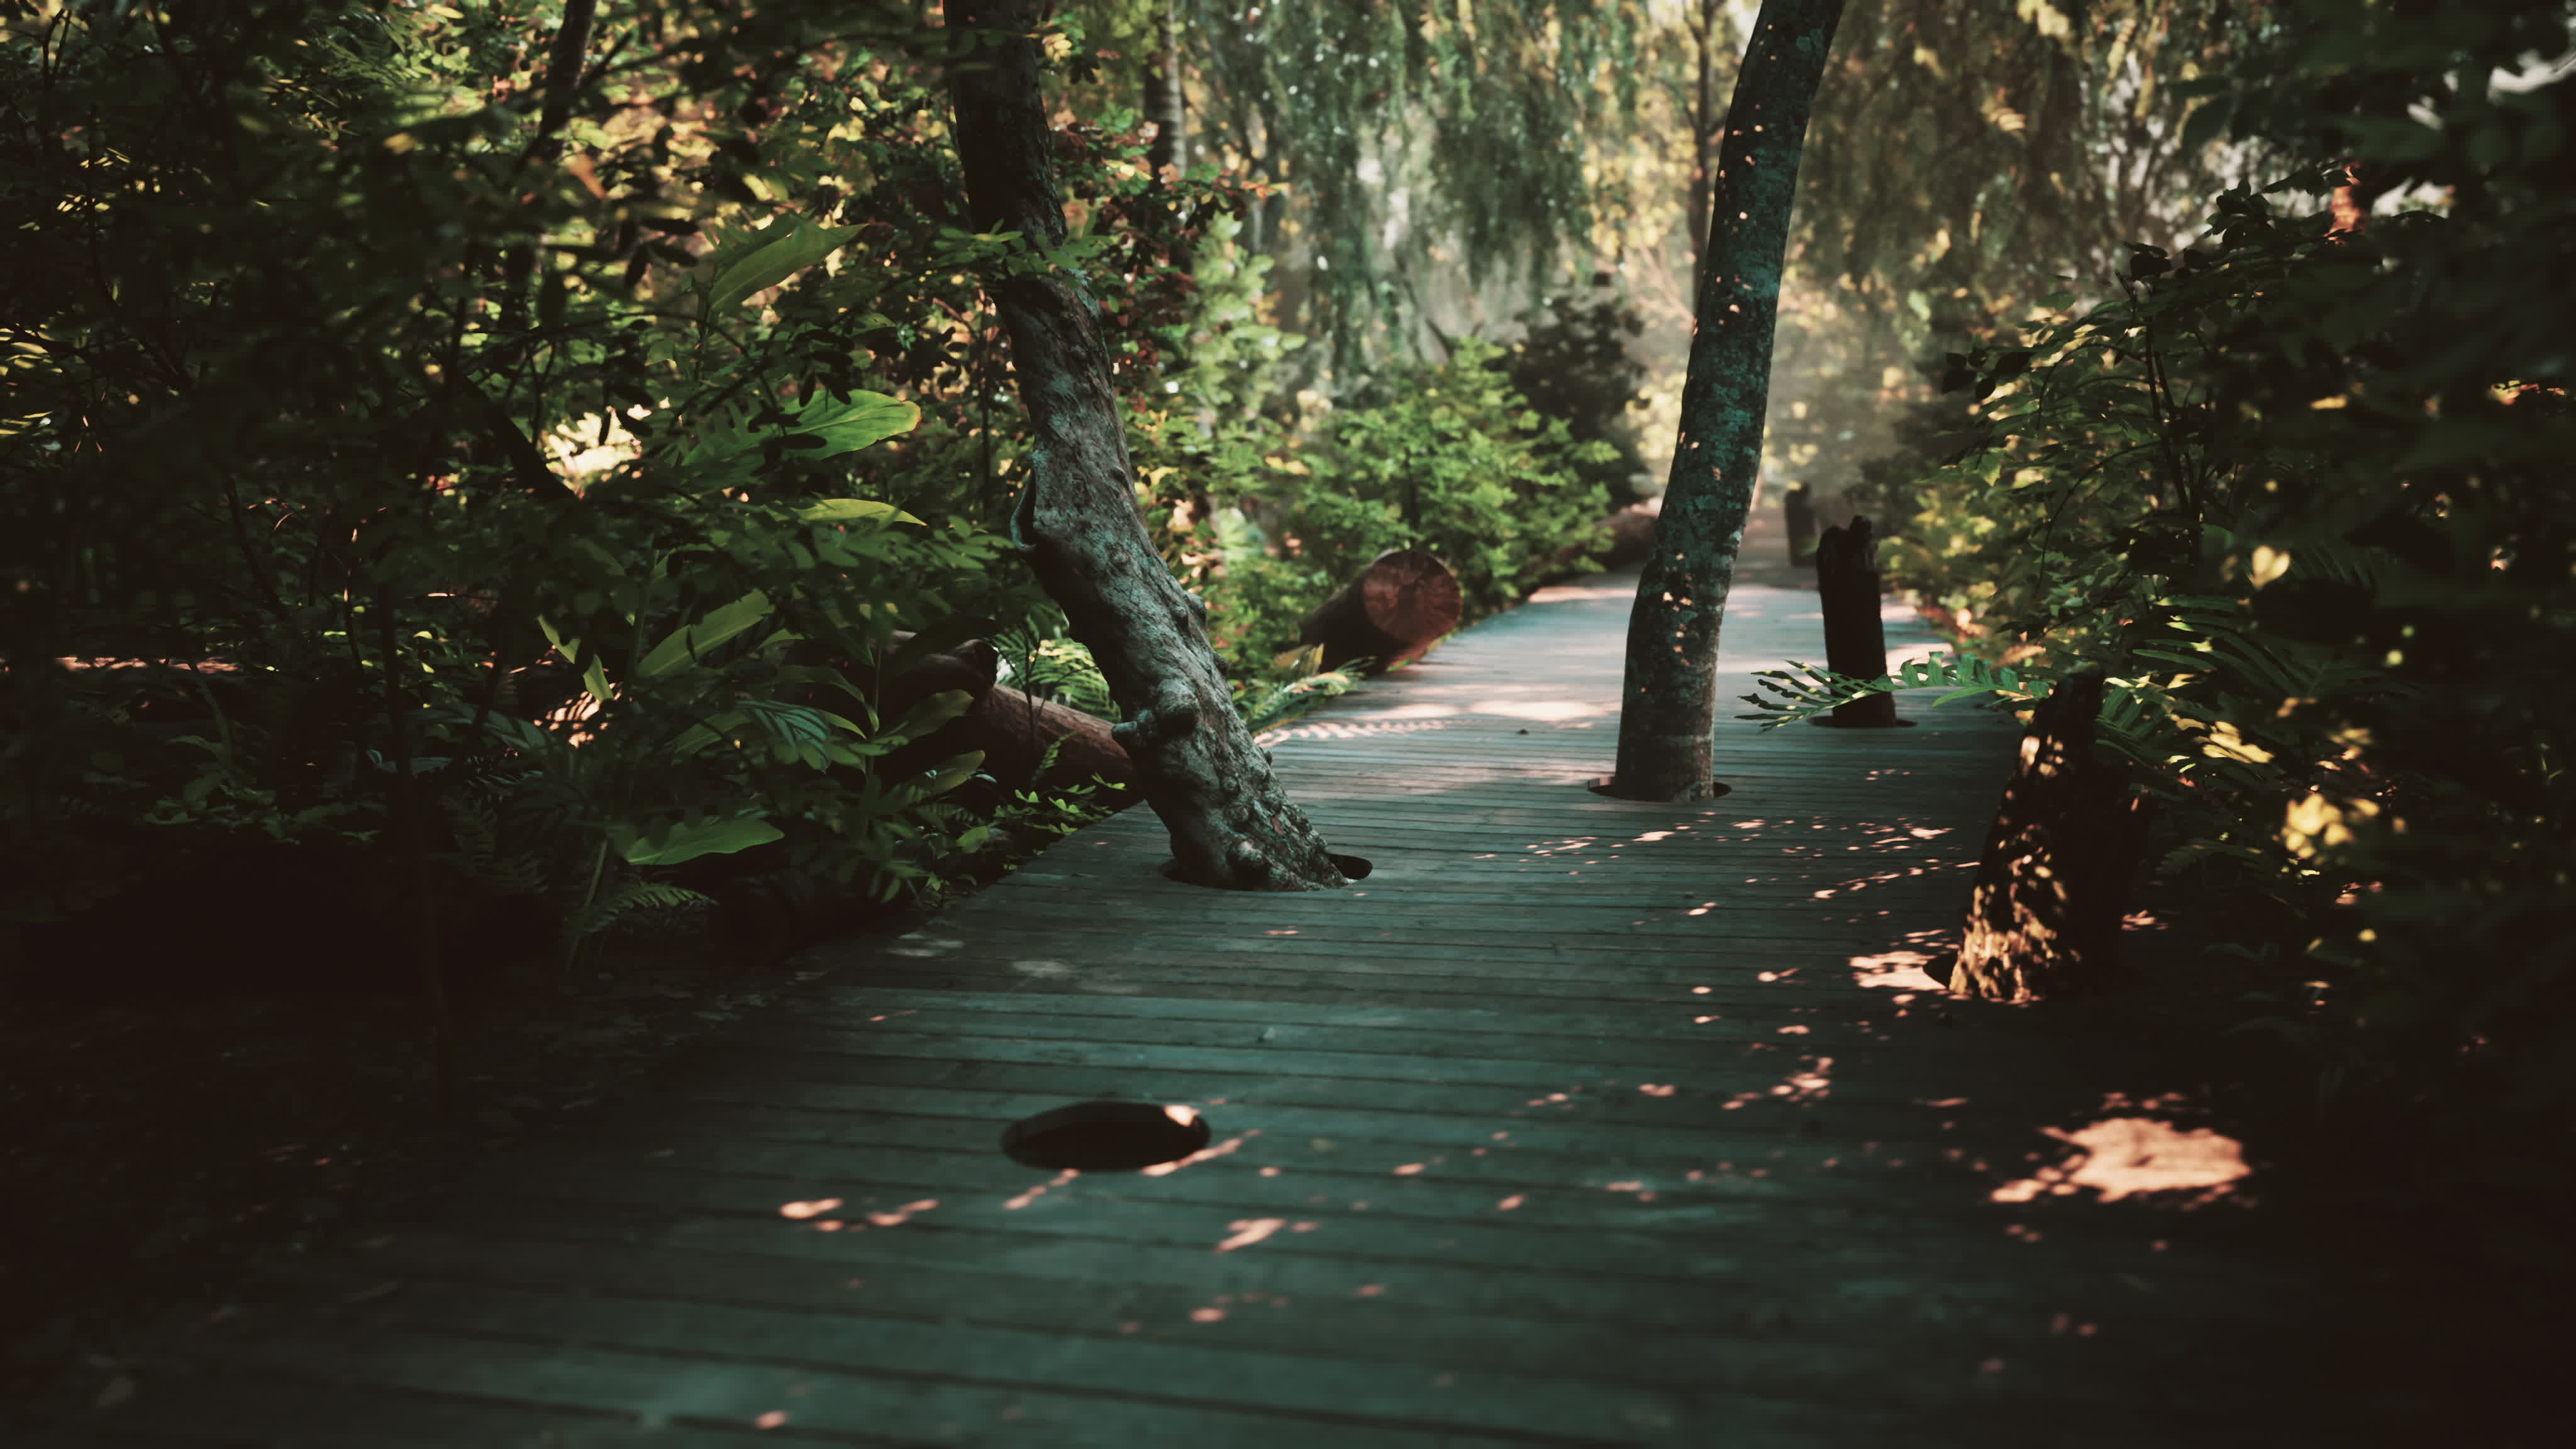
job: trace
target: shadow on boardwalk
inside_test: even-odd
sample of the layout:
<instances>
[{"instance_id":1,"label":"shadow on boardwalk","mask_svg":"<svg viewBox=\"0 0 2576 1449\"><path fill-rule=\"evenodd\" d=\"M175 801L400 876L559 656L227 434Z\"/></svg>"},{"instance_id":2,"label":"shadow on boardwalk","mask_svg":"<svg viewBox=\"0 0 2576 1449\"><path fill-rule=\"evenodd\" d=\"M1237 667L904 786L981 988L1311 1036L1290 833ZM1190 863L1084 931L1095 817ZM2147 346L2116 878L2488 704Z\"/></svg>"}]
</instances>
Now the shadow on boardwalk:
<instances>
[{"instance_id":1,"label":"shadow on boardwalk","mask_svg":"<svg viewBox=\"0 0 2576 1449\"><path fill-rule=\"evenodd\" d=\"M1609 768L1630 579L1556 587L1286 734L1277 758L1330 840L1377 870L1347 893L1248 897L1164 881L1159 826L1139 809L1074 838L927 929L889 944L819 952L836 985L815 1006L750 1022L694 1055L650 1096L488 1166L415 1216L328 1257L276 1264L237 1312L170 1330L134 1395L57 1441L97 1445L708 1446L767 1442L1085 1446L1833 1445L2322 1442L2324 1298L2286 1264L2230 1140L2195 1124L2173 1081L2110 1015L1946 1004L1917 969L1953 930L2013 737L2010 721L1957 706L1887 734L1720 726L1725 799L1690 807L1613 802L1583 788ZM1214 1127L1210 1149L1171 1172L1055 1176L1006 1161L997 1134L1020 1115L1088 1097L1194 1104ZM1821 654L1812 596L1749 574L1725 629L1730 698L1753 669ZM1933 642L1892 609L1899 648Z\"/></svg>"}]
</instances>

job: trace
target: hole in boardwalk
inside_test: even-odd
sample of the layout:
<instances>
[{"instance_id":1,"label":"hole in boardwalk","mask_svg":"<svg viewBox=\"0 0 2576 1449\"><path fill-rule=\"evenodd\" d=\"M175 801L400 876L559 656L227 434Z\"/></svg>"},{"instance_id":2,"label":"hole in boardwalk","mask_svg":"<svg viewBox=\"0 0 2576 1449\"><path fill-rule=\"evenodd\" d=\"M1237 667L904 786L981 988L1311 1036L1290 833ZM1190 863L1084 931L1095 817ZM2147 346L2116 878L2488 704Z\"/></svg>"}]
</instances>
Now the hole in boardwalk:
<instances>
[{"instance_id":1,"label":"hole in boardwalk","mask_svg":"<svg viewBox=\"0 0 2576 1449\"><path fill-rule=\"evenodd\" d=\"M1002 1135L1002 1150L1014 1161L1029 1166L1055 1170L1113 1171L1136 1170L1186 1157L1206 1146L1212 1133L1205 1118L1189 1106L1131 1102L1091 1101L1051 1109L1012 1123Z\"/></svg>"}]
</instances>

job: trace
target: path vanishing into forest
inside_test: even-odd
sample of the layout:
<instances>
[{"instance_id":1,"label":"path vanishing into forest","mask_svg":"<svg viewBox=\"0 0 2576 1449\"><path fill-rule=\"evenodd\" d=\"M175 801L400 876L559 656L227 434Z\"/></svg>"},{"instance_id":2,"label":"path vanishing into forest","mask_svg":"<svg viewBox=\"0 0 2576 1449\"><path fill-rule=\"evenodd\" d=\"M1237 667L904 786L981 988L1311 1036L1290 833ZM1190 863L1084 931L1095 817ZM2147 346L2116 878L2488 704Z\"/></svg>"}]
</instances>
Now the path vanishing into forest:
<instances>
[{"instance_id":1,"label":"path vanishing into forest","mask_svg":"<svg viewBox=\"0 0 2576 1449\"><path fill-rule=\"evenodd\" d=\"M1954 931L2016 733L2008 718L1953 705L1895 732L1720 724L1721 800L1687 807L1614 801L1585 788L1609 769L1630 578L1552 588L1285 733L1277 759L1332 845L1376 866L1348 892L1279 896L1211 892L1164 880L1159 827L1141 807L1080 834L909 937L822 948L819 993L719 1033L646 1094L488 1163L435 1200L328 1253L273 1263L229 1313L165 1331L127 1398L40 1443L346 1446L729 1446L769 1443L1344 1449L1587 1445L1772 1446L2304 1442L2325 1387L2291 1359L2332 1311L2276 1251L2229 1138L2192 1124L2110 1013L2018 1010L1945 1001L1918 969ZM1169 1172L1057 1175L1005 1159L998 1134L1022 1115L1093 1097L1192 1104L1210 1121L1211 1148ZM1813 593L1790 571L1756 565L1737 586L1723 637L1730 698L1757 667L1823 656ZM1892 604L1898 654L1938 642Z\"/></svg>"}]
</instances>

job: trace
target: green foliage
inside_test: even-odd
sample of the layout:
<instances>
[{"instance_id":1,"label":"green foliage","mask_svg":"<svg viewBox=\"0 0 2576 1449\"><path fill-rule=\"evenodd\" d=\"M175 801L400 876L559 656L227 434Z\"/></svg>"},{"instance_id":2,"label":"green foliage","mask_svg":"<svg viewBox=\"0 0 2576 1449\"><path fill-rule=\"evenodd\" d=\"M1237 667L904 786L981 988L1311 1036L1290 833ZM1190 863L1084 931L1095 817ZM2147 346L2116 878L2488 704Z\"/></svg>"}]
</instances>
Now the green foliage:
<instances>
[{"instance_id":1,"label":"green foliage","mask_svg":"<svg viewBox=\"0 0 2576 1449\"><path fill-rule=\"evenodd\" d=\"M2136 245L2115 302L2038 320L2018 346L1949 358L1950 383L1973 390L1977 448L1923 480L1896 574L1949 612L1970 647L2000 660L2099 661L2169 713L2178 742L2142 761L2183 842L2176 858L2242 873L2294 907L2332 1010L2309 1030L2339 1080L2381 1076L2411 1097L2459 1095L2464 1132L2560 1130L2576 1103L2576 1022L2565 986L2576 966L2576 807L2567 770L2576 686L2557 662L2576 654L2576 513L2564 463L2576 450L2564 338L2576 333L2566 290L2535 283L2569 267L2571 195L2565 67L2509 89L2484 79L2566 56L2565 6L2541 3L2417 14L2376 5L2295 5L2262 69L2208 84L2243 126L2359 159L2362 198L2424 186L2440 201L2333 233L2324 214L2285 214L2269 200L2299 183L2319 195L2347 179L2341 168L2222 197L2201 243L2179 255Z\"/></svg>"},{"instance_id":2,"label":"green foliage","mask_svg":"<svg viewBox=\"0 0 2576 1449\"><path fill-rule=\"evenodd\" d=\"M1296 643L1300 621L1371 558L1389 548L1418 547L1439 555L1459 575L1469 618L1507 606L1548 577L1580 568L1597 523L1611 508L1607 486L1583 474L1617 458L1613 444L1577 441L1563 419L1544 418L1512 387L1502 349L1477 339L1462 340L1447 363L1383 371L1342 406L1308 414L1277 396L1280 359L1304 344L1262 321L1258 293L1269 261L1242 255L1236 226L1222 217L1209 228L1197 257L1199 301L1172 335L1181 363L1167 375L1162 404L1149 393L1135 412L1130 443L1150 524L1177 576L1207 600L1212 635L1232 675L1245 681L1275 675Z\"/></svg>"},{"instance_id":3,"label":"green foliage","mask_svg":"<svg viewBox=\"0 0 2576 1449\"><path fill-rule=\"evenodd\" d=\"M1054 611L1050 617L1033 617L1027 625L1000 635L993 641L1008 672L1004 681L1035 698L1056 702L1107 719L1119 718L1119 711L1105 679L1088 647L1071 636L1061 611Z\"/></svg>"},{"instance_id":4,"label":"green foliage","mask_svg":"<svg viewBox=\"0 0 2576 1449\"><path fill-rule=\"evenodd\" d=\"M1255 735L1282 728L1329 700L1357 688L1363 671L1371 661L1358 659L1337 670L1322 670L1320 645L1298 653L1293 660L1283 666L1291 676L1265 684L1238 684L1234 703Z\"/></svg>"},{"instance_id":5,"label":"green foliage","mask_svg":"<svg viewBox=\"0 0 2576 1449\"><path fill-rule=\"evenodd\" d=\"M102 898L184 831L392 841L415 810L419 845L471 881L553 900L577 937L658 888L657 872L768 842L867 897L909 889L970 824L942 801L973 759L889 771L882 762L941 723L943 704L883 719L835 667L882 658L894 629L1027 609L1034 590L999 573L988 504L955 459L1015 424L979 398L972 264L1000 246L955 224L939 76L913 55L909 19L864 2L688 19L661 6L603 21L588 74L558 90L543 67L557 6L503 12L270 0L234 7L48 6L0 43L0 271L21 280L0 323L9 386L0 428L0 567L15 588L5 627L7 922L59 916ZM1154 257L1116 209L1144 183L1116 174L1124 144L1096 132L1070 180L1100 216L1075 246L1087 266L1146 274L1119 356L1151 365Z\"/></svg>"},{"instance_id":6,"label":"green foliage","mask_svg":"<svg viewBox=\"0 0 2576 1449\"><path fill-rule=\"evenodd\" d=\"M1590 302L1581 304L1572 296L1549 298L1529 316L1526 336L1510 349L1508 375L1514 388L1543 416L1563 421L1576 443L1606 445L1607 452L1594 448L1573 464L1573 472L1586 483L1600 486L1611 499L1623 502L1634 496L1636 479L1647 471L1631 409L1640 402L1647 369L1629 351L1629 341L1643 332L1643 319L1633 304L1607 292L1608 274L1598 274Z\"/></svg>"}]
</instances>

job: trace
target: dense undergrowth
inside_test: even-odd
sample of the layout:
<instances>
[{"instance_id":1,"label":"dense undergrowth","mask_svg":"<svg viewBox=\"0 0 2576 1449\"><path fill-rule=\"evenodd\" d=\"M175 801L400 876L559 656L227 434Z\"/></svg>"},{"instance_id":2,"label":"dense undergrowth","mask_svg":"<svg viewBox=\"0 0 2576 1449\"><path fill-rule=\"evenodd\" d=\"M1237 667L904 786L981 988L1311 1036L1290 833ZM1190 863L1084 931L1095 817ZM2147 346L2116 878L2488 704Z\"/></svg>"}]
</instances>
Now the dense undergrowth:
<instances>
[{"instance_id":1,"label":"dense undergrowth","mask_svg":"<svg viewBox=\"0 0 2576 1449\"><path fill-rule=\"evenodd\" d=\"M2058 669L2098 662L2113 679L2103 738L2163 816L2162 871L2269 898L2277 910L2244 928L2245 949L2290 990L2245 1026L2283 1036L2311 1058L2321 1100L2349 1121L2429 1125L2450 1148L2416 1164L2413 1187L2452 1204L2518 1207L2487 1219L2484 1254L2526 1269L2570 1266L2543 1206L2568 1200L2576 1111L2576 674L2576 415L2569 406L2571 158L2567 11L2545 2L2443 11L2324 2L2296 7L2260 71L2206 81L2207 118L2337 164L2219 197L2201 241L2179 255L2139 245L2106 303L2049 311L1946 360L1944 385L1974 400L1930 413L1918 429L1928 471L1882 468L1872 505L1895 515L1891 575L1950 623L1965 655L1913 681L2032 697ZM2281 198L2344 188L2344 209L2306 213ZM2354 196L2404 198L2396 213L2362 217ZM1792 684L1814 704L1861 686Z\"/></svg>"},{"instance_id":2,"label":"dense undergrowth","mask_svg":"<svg viewBox=\"0 0 2576 1449\"><path fill-rule=\"evenodd\" d=\"M564 977L620 919L697 904L725 870L790 869L860 903L926 898L1087 817L1087 800L999 779L938 741L963 694L891 699L886 686L926 653L979 634L1013 647L1016 683L1096 711L1116 706L998 533L1028 441L982 283L1009 265L1000 239L972 234L947 133L941 34L907 8L855 0L793 7L383 6L321 0L171 7L53 2L12 23L0 59L6 417L0 417L0 562L9 578L0 709L0 946L18 965L81 971L111 953L96 932L212 876L271 885L206 896L186 933L251 932L277 900L368 932L370 968L398 983L510 959ZM1262 322L1262 266L1232 241L1252 184L1205 166L1158 174L1132 115L1065 123L1058 165L1134 423L1140 498L1177 569L1206 596L1249 707L1277 712L1321 691L1278 688L1300 617L1380 548L1421 544L1450 558L1480 612L1571 566L1610 502L1593 445L1528 411L1498 350L1469 342L1440 367L1340 383L1336 407L1277 367L1301 343ZM1082 61L1078 28L1049 53Z\"/></svg>"}]
</instances>

